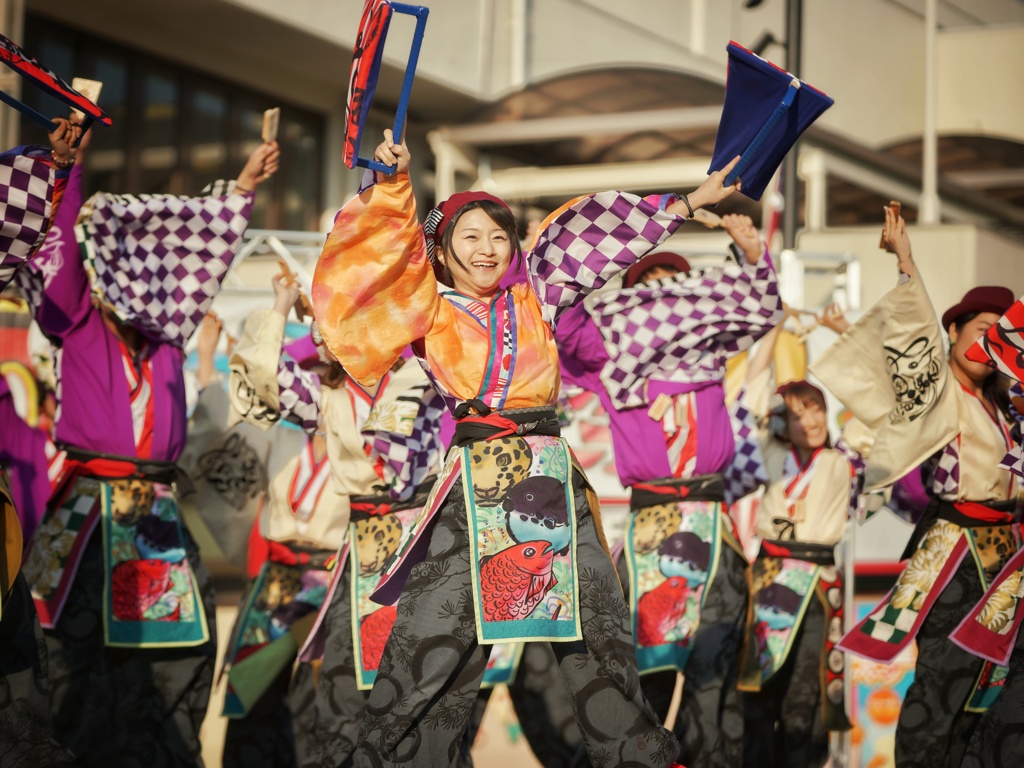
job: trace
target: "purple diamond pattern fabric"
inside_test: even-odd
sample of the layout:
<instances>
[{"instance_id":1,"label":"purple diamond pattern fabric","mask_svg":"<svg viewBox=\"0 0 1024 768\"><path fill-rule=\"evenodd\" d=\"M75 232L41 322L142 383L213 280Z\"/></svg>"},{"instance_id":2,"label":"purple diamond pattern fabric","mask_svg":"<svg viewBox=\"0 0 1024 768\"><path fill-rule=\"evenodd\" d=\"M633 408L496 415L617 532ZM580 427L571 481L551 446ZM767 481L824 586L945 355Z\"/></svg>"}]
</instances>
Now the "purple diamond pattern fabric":
<instances>
[{"instance_id":1,"label":"purple diamond pattern fabric","mask_svg":"<svg viewBox=\"0 0 1024 768\"><path fill-rule=\"evenodd\" d=\"M766 471L764 458L760 445L759 433L755 415L748 406L748 399L745 389L740 391L730 409L735 445L735 453L732 463L724 470L725 495L727 504L731 504L767 484L769 479Z\"/></svg>"},{"instance_id":2,"label":"purple diamond pattern fabric","mask_svg":"<svg viewBox=\"0 0 1024 768\"><path fill-rule=\"evenodd\" d=\"M682 217L668 213L662 207L675 199L673 195L660 200L661 204L628 193L609 191L575 199L554 213L546 221L528 258L531 283L544 309L544 319L553 325L560 312L576 303L583 295L602 286L608 279L630 266L665 240L686 220Z\"/></svg>"},{"instance_id":3,"label":"purple diamond pattern fabric","mask_svg":"<svg viewBox=\"0 0 1024 768\"><path fill-rule=\"evenodd\" d=\"M409 434L388 431L364 429L362 433L375 453L384 458L384 477L391 496L400 502L409 499L420 484L440 466L443 449L439 428L445 408L444 401L428 382L410 388L398 399L416 403L417 411Z\"/></svg>"},{"instance_id":4,"label":"purple diamond pattern fabric","mask_svg":"<svg viewBox=\"0 0 1024 768\"><path fill-rule=\"evenodd\" d=\"M208 310L238 250L252 210L253 195L232 194L233 183L218 182L197 198L157 195L134 196L99 193L86 202L76 233L83 249L94 287L122 320L169 343L184 346Z\"/></svg>"},{"instance_id":5,"label":"purple diamond pattern fabric","mask_svg":"<svg viewBox=\"0 0 1024 768\"><path fill-rule=\"evenodd\" d=\"M926 466L926 476L930 474L930 480L927 484L930 488L932 495L946 499L956 499L959 488L959 470L960 466L959 453L959 437L946 445L939 454L937 458L930 459Z\"/></svg>"},{"instance_id":6,"label":"purple diamond pattern fabric","mask_svg":"<svg viewBox=\"0 0 1024 768\"><path fill-rule=\"evenodd\" d=\"M316 374L303 370L294 359L282 357L278 365L277 381L279 388L280 417L309 433L315 432L319 423L321 396L321 387L319 378Z\"/></svg>"},{"instance_id":7,"label":"purple diamond pattern fabric","mask_svg":"<svg viewBox=\"0 0 1024 768\"><path fill-rule=\"evenodd\" d=\"M1024 384L1018 381L1013 384L1009 392L1011 399L1010 411L1015 423L1010 435L1015 443L1014 447L1007 453L1000 463L1000 467L1004 468L1024 479L1024 415L1017 410L1012 403L1013 399L1024 398Z\"/></svg>"},{"instance_id":8,"label":"purple diamond pattern fabric","mask_svg":"<svg viewBox=\"0 0 1024 768\"><path fill-rule=\"evenodd\" d=\"M836 451L844 456L850 464L852 469L850 484L850 507L851 513L857 509L859 497L863 489L863 482L866 463L862 455L846 442L841 436L833 447Z\"/></svg>"},{"instance_id":9,"label":"purple diamond pattern fabric","mask_svg":"<svg viewBox=\"0 0 1024 768\"><path fill-rule=\"evenodd\" d=\"M49 152L40 147L20 147L0 154L0 290L9 284L23 265L43 243L53 218L52 200L57 173L49 166Z\"/></svg>"},{"instance_id":10,"label":"purple diamond pattern fabric","mask_svg":"<svg viewBox=\"0 0 1024 768\"><path fill-rule=\"evenodd\" d=\"M598 294L589 308L605 340L611 357L600 376L618 409L647 405L645 382L651 378L680 383L699 383L722 378L726 359L748 348L782 319L782 305L778 292L777 275L766 253L756 265L732 266L712 269L685 279L669 278L632 288Z\"/></svg>"}]
</instances>

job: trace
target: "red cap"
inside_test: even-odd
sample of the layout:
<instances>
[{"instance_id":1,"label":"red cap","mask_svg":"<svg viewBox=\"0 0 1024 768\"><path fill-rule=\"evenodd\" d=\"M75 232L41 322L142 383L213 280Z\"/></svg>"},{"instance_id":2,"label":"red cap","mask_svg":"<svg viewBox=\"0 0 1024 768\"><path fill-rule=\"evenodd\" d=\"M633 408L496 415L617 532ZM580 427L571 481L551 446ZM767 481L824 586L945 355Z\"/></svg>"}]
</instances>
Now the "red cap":
<instances>
[{"instance_id":1,"label":"red cap","mask_svg":"<svg viewBox=\"0 0 1024 768\"><path fill-rule=\"evenodd\" d=\"M1000 286L979 286L969 290L964 296L959 303L948 309L942 314L942 323L943 329L948 331L949 325L962 316L971 313L990 312L1001 316L1006 313L1015 302L1015 296L1010 289Z\"/></svg>"},{"instance_id":2,"label":"red cap","mask_svg":"<svg viewBox=\"0 0 1024 768\"><path fill-rule=\"evenodd\" d=\"M440 211L441 217L437 224L434 236L436 244L440 244L442 236L456 213L464 206L470 203L485 200L495 203L511 211L507 203L495 196L482 191L468 191L454 194L436 207Z\"/></svg>"},{"instance_id":3,"label":"red cap","mask_svg":"<svg viewBox=\"0 0 1024 768\"><path fill-rule=\"evenodd\" d=\"M670 252L654 252L646 255L628 269L623 279L623 288L630 288L635 286L643 272L659 267L674 269L682 273L688 273L691 269L689 262L681 255Z\"/></svg>"}]
</instances>

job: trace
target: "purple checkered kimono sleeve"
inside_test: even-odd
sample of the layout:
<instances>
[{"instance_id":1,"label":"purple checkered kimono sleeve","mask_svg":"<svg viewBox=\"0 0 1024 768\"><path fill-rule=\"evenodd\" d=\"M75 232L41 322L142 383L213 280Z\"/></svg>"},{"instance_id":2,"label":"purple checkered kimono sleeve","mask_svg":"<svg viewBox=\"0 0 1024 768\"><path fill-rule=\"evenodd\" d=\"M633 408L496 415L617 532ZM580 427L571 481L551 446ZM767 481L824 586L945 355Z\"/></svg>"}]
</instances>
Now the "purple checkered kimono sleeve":
<instances>
[{"instance_id":1,"label":"purple checkered kimono sleeve","mask_svg":"<svg viewBox=\"0 0 1024 768\"><path fill-rule=\"evenodd\" d=\"M665 207L676 198L672 195L663 196L656 201L623 192L609 191L575 199L548 216L527 259L531 283L542 304L545 321L553 323L561 312L657 247L685 221L683 217L665 212Z\"/></svg>"},{"instance_id":2,"label":"purple checkered kimono sleeve","mask_svg":"<svg viewBox=\"0 0 1024 768\"><path fill-rule=\"evenodd\" d=\"M94 284L121 319L166 342L183 347L197 328L216 296L238 250L252 211L253 194L232 194L232 183L216 182L203 197L182 197L167 195L94 195L87 204L91 212L83 224L82 238L85 245L85 255L94 279Z\"/></svg>"},{"instance_id":3,"label":"purple checkered kimono sleeve","mask_svg":"<svg viewBox=\"0 0 1024 768\"><path fill-rule=\"evenodd\" d=\"M92 310L89 279L76 237L76 221L83 203L82 180L82 168L77 165L71 169L62 202L44 243L26 266L15 278L15 283L27 302L33 317L45 335L58 344L67 334L86 320Z\"/></svg>"},{"instance_id":4,"label":"purple checkered kimono sleeve","mask_svg":"<svg viewBox=\"0 0 1024 768\"><path fill-rule=\"evenodd\" d=\"M296 361L281 356L285 324L285 318L279 313L269 310L257 310L250 314L246 321L241 338L232 352L230 360L229 397L233 408L245 421L266 430L282 418L310 433L315 432L320 422L321 408L321 386L319 377L300 368Z\"/></svg>"},{"instance_id":5,"label":"purple checkered kimono sleeve","mask_svg":"<svg viewBox=\"0 0 1024 768\"><path fill-rule=\"evenodd\" d=\"M69 171L53 169L50 160L50 150L40 146L22 146L0 154L0 290L7 286L22 267L42 245L52 224L66 187Z\"/></svg>"},{"instance_id":6,"label":"purple checkered kimono sleeve","mask_svg":"<svg viewBox=\"0 0 1024 768\"><path fill-rule=\"evenodd\" d=\"M769 480L760 440L760 432L757 422L757 416L750 405L747 390L742 389L730 409L730 414L735 444L735 453L732 463L724 469L724 473L726 502L730 504L768 484Z\"/></svg>"},{"instance_id":7,"label":"purple checkered kimono sleeve","mask_svg":"<svg viewBox=\"0 0 1024 768\"><path fill-rule=\"evenodd\" d=\"M866 464L861 454L850 445L844 438L840 437L834 446L835 450L846 458L852 468L850 483L850 510L851 514L856 510L859 497L863 489L864 472Z\"/></svg>"},{"instance_id":8,"label":"purple checkered kimono sleeve","mask_svg":"<svg viewBox=\"0 0 1024 768\"><path fill-rule=\"evenodd\" d=\"M602 373L602 380L617 408L646 405L645 382L652 378L680 383L704 382L723 378L726 358L747 349L782 319L782 305L778 291L777 275L768 255L764 255L756 264L712 269L686 278L667 278L652 284L597 295L589 307L610 351L610 360Z\"/></svg>"},{"instance_id":9,"label":"purple checkered kimono sleeve","mask_svg":"<svg viewBox=\"0 0 1024 768\"><path fill-rule=\"evenodd\" d=\"M421 384L409 388L398 397L400 407L404 405L409 407L410 421L408 428L401 431L392 431L365 429L361 432L375 454L384 459L384 479L393 498L399 501L407 500L432 472L436 472L443 452L443 446L440 436L441 418L446 409L442 398L425 379Z\"/></svg>"},{"instance_id":10,"label":"purple checkered kimono sleeve","mask_svg":"<svg viewBox=\"0 0 1024 768\"><path fill-rule=\"evenodd\" d=\"M1020 382L1015 382L1009 392L1011 399L1010 411L1015 423L1011 431L1014 445L1000 463L1001 467L1024 479L1024 414L1020 413L1012 403L1012 398L1024 399L1024 385Z\"/></svg>"},{"instance_id":11,"label":"purple checkered kimono sleeve","mask_svg":"<svg viewBox=\"0 0 1024 768\"><path fill-rule=\"evenodd\" d=\"M279 363L277 377L279 392L280 415L282 419L299 427L311 434L316 431L320 418L321 383L317 375L301 368L296 361L282 357Z\"/></svg>"}]
</instances>

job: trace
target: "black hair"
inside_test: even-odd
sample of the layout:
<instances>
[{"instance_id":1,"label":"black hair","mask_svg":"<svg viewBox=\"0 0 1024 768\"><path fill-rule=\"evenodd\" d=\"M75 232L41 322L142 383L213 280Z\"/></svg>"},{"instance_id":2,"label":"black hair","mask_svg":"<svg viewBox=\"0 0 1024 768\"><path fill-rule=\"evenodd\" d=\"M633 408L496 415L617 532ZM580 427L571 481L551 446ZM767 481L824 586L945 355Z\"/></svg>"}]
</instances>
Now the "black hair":
<instances>
[{"instance_id":1,"label":"black hair","mask_svg":"<svg viewBox=\"0 0 1024 768\"><path fill-rule=\"evenodd\" d=\"M994 369L985 379L982 386L982 394L1001 413L1006 421L1012 423L1013 419L1010 413L1010 400L1008 391L1012 382L1008 378ZM967 324L981 314L980 312L969 312L954 319L951 324L955 327L959 335ZM949 346L952 354L952 339Z\"/></svg>"},{"instance_id":2,"label":"black hair","mask_svg":"<svg viewBox=\"0 0 1024 768\"><path fill-rule=\"evenodd\" d=\"M637 277L636 284L647 283L651 278L651 274L656 270L662 270L671 273L671 275L678 275L681 271L676 267L665 264L656 264L646 269Z\"/></svg>"},{"instance_id":3,"label":"black hair","mask_svg":"<svg viewBox=\"0 0 1024 768\"><path fill-rule=\"evenodd\" d=\"M456 225L462 216L469 211L476 209L480 209L494 221L508 236L513 249L514 265L510 263L510 267L518 268L522 265L523 256L518 233L518 227L514 216L508 208L491 200L483 199L470 202L458 209L449 222L441 238L439 246L440 251L444 253L446 262L443 266L443 278L441 282L449 287L453 287L452 274L447 262L448 258L454 259L457 264L464 269L468 269L455 255L452 246L452 241Z\"/></svg>"}]
</instances>

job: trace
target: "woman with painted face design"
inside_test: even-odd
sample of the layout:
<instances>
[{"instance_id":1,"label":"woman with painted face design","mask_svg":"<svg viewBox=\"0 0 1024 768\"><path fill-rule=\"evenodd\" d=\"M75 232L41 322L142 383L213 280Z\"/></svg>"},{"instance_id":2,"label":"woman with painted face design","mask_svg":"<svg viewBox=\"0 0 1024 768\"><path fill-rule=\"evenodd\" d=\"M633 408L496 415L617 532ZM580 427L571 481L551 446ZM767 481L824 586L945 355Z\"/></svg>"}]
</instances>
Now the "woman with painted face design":
<instances>
[{"instance_id":1,"label":"woman with painted face design","mask_svg":"<svg viewBox=\"0 0 1024 768\"><path fill-rule=\"evenodd\" d=\"M464 762L457 748L484 672L486 644L533 639L552 640L588 751L595 762L658 766L672 765L679 745L659 724L640 690L625 604L600 536L586 482L560 435L553 407L561 384L552 327L563 310L650 251L684 222L685 201L670 195L656 205L629 194L609 192L576 199L549 216L527 258L529 283L498 287L509 265L520 259L515 221L506 204L487 193L461 193L431 211L421 232L408 176L409 152L386 136L375 157L398 168L394 176L380 176L340 211L317 268L312 295L318 321L329 347L355 379L372 385L409 343L459 422L448 460L414 533L397 564L387 570L379 590L384 599L401 589L398 613L367 708L355 765L450 765ZM554 477L562 488L556 502L527 514L522 527L509 525L504 503L527 478ZM714 174L688 198L693 208L719 201L736 189L721 185L728 168Z\"/></svg>"},{"instance_id":2,"label":"woman with painted face design","mask_svg":"<svg viewBox=\"0 0 1024 768\"><path fill-rule=\"evenodd\" d=\"M875 434L864 477L867 490L885 487L922 464L932 503L916 527L904 555L909 561L892 592L840 642L843 649L886 664L916 638L918 653L914 680L904 699L896 734L896 764L901 768L912 766L959 766L977 721L993 697L991 667L955 644L948 638L1016 549L1012 526L1019 519L1017 478L998 467L1011 444L1005 408L1005 395L1000 397L997 376L990 367L970 361L964 353L1015 301L1007 288L988 286L973 288L937 321L914 260L904 220L887 207L883 241L898 256L899 284L840 338L812 368L829 389ZM949 335L949 356L944 361L942 329Z\"/></svg>"}]
</instances>

